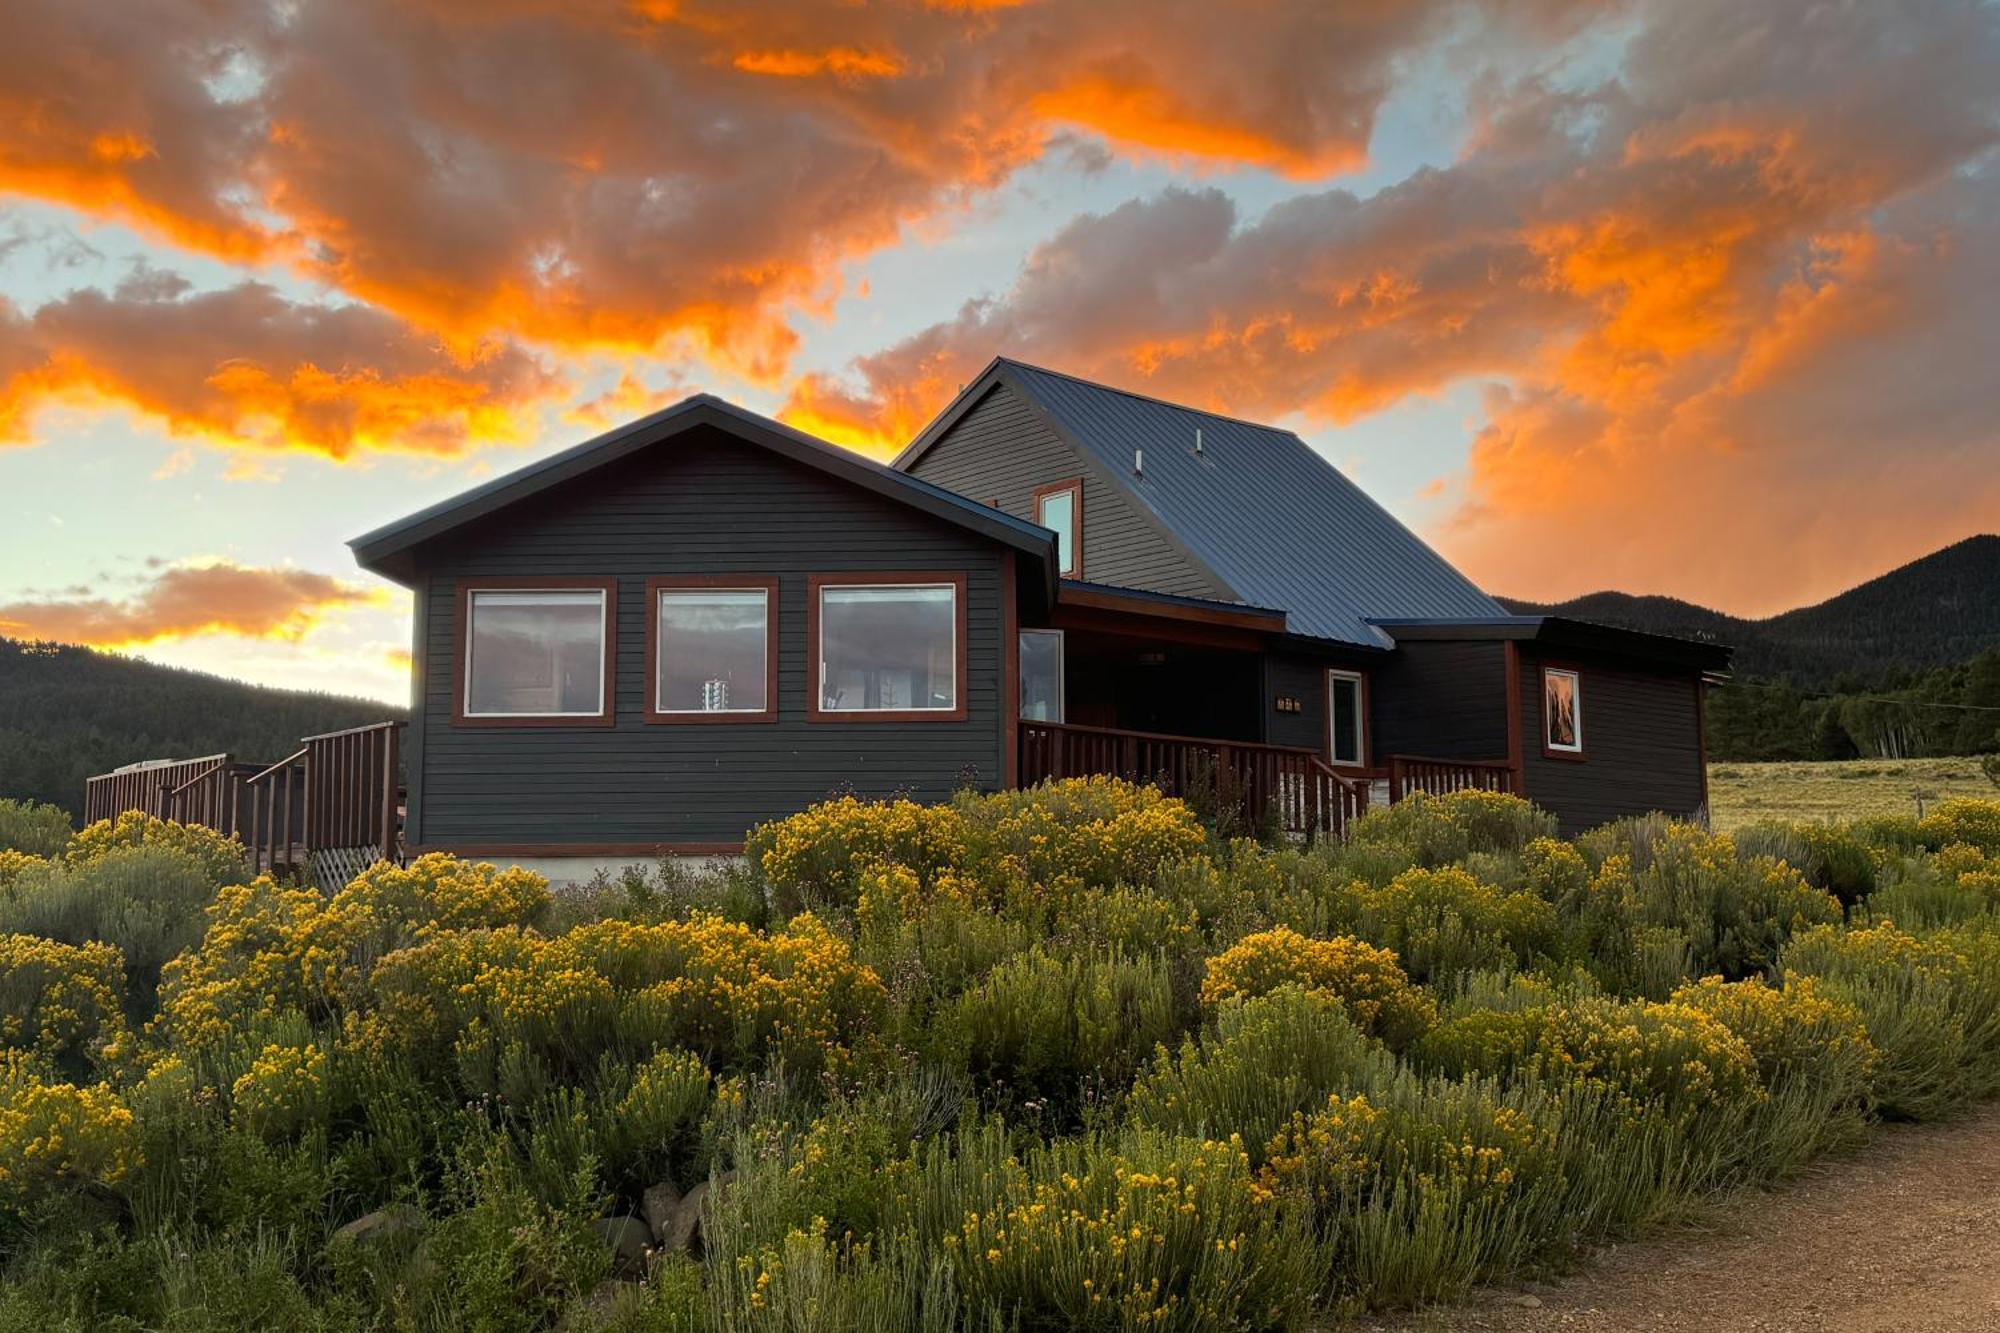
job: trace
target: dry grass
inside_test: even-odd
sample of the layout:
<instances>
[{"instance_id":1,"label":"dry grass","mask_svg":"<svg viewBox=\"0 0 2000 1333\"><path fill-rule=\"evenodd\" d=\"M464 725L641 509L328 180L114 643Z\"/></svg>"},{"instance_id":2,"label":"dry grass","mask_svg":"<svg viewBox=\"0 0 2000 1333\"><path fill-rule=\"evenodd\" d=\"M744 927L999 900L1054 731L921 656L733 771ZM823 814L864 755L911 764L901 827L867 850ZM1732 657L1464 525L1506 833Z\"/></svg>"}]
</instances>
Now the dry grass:
<instances>
[{"instance_id":1,"label":"dry grass","mask_svg":"<svg viewBox=\"0 0 2000 1333\"><path fill-rule=\"evenodd\" d=\"M1999 793L1983 774L1977 757L1961 758L1712 764L1710 768L1711 813L1716 829L1725 832L1760 819L1773 818L1825 821L1881 814L1916 814L1920 798L1926 808L1940 799L1957 796L1993 798Z\"/></svg>"}]
</instances>

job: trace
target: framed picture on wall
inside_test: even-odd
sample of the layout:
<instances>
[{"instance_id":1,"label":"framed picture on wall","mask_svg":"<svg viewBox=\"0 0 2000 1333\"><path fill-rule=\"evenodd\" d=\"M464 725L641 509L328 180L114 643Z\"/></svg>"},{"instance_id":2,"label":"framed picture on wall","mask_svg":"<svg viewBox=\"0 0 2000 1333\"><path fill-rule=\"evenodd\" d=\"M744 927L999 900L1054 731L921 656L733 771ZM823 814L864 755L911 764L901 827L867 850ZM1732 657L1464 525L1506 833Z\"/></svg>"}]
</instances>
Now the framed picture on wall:
<instances>
[{"instance_id":1,"label":"framed picture on wall","mask_svg":"<svg viewBox=\"0 0 2000 1333\"><path fill-rule=\"evenodd\" d=\"M1543 670L1545 750L1555 754L1581 755L1583 751L1582 704L1579 673L1575 669L1548 667Z\"/></svg>"}]
</instances>

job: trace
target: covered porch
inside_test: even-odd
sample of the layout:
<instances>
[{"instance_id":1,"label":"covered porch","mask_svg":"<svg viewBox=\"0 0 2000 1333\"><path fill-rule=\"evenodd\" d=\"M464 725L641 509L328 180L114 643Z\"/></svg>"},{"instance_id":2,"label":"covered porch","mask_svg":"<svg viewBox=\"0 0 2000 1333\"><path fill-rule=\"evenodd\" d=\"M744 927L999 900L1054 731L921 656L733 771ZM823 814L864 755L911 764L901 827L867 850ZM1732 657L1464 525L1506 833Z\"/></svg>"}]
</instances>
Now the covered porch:
<instances>
[{"instance_id":1,"label":"covered porch","mask_svg":"<svg viewBox=\"0 0 2000 1333\"><path fill-rule=\"evenodd\" d=\"M1438 793L1469 788L1518 792L1518 770L1505 759L1454 759L1376 752L1370 693L1374 663L1366 650L1335 651L1291 637L1281 611L1064 581L1045 625L1020 630L1016 669L1020 696L1012 784L1103 774L1156 784L1169 794L1239 808L1246 825L1307 839L1338 835L1372 804L1390 803L1413 791Z\"/></svg>"}]
</instances>

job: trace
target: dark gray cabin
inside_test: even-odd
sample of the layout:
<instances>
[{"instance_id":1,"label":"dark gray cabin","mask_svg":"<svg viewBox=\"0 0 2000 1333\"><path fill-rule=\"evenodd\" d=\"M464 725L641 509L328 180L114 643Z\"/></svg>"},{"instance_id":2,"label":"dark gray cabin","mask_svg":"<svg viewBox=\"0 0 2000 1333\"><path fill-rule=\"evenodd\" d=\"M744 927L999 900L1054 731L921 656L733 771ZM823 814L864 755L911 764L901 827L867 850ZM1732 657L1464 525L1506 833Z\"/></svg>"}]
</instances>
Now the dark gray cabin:
<instances>
[{"instance_id":1,"label":"dark gray cabin","mask_svg":"<svg viewBox=\"0 0 2000 1333\"><path fill-rule=\"evenodd\" d=\"M842 791L938 799L963 786L993 789L1073 774L1116 772L1184 791L1221 773L1254 813L1297 835L1331 834L1371 803L1467 785L1520 792L1557 812L1567 832L1650 809L1695 816L1705 807L1701 695L1728 663L1727 649L1550 618L1512 617L1293 435L998 359L895 461L884 467L708 396L698 396L356 540L356 560L415 592L414 709L405 744L408 849L575 863L735 850L749 827Z\"/></svg>"}]
</instances>

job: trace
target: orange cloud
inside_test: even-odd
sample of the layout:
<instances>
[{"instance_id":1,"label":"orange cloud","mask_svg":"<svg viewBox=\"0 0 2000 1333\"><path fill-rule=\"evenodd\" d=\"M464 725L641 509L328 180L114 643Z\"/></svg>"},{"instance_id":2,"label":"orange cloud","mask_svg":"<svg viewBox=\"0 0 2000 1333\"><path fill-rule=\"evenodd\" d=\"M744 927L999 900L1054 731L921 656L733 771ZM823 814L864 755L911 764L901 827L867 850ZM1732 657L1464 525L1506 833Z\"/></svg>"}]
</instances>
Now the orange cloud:
<instances>
[{"instance_id":1,"label":"orange cloud","mask_svg":"<svg viewBox=\"0 0 2000 1333\"><path fill-rule=\"evenodd\" d=\"M24 0L0 13L0 191L56 201L225 259L277 262L443 336L458 353L496 339L521 338L556 348L648 352L673 339L736 374L775 384L796 347L793 313L826 302L848 261L897 241L909 224L955 209L1038 158L1054 134L1079 126L1124 152L1313 175L1360 163L1396 66L1465 14L1457 0L1331 8L1319 0L1274 0L1251 13L1201 0L1063 0L859 6L839 0L768 4L414 0L159 0ZM1490 27L1541 26L1594 0L1480 0Z\"/></svg>"},{"instance_id":2,"label":"orange cloud","mask_svg":"<svg viewBox=\"0 0 2000 1333\"><path fill-rule=\"evenodd\" d=\"M563 386L519 347L493 344L459 356L380 311L357 306L317 306L291 302L263 284L246 283L220 291L190 294L178 280L150 272L108 293L82 290L23 316L0 300L0 440L30 440L35 411L55 401L112 404L158 420L173 432L224 446L303 450L341 459L366 450L454 455L480 445L523 442L533 434L532 409Z\"/></svg>"},{"instance_id":3,"label":"orange cloud","mask_svg":"<svg viewBox=\"0 0 2000 1333\"><path fill-rule=\"evenodd\" d=\"M1553 92L1535 79L1481 88L1476 134L1461 158L1363 198L1338 190L1293 197L1246 222L1221 190L1176 190L1072 221L1035 249L1008 291L967 302L957 317L793 388L787 418L878 450L907 437L994 353L1006 351L1163 396L1263 418L1299 412L1332 425L1466 380L1488 385L1484 424L1452 493L1464 501L1433 534L1487 586L1516 595L1559 597L1609 585L1702 598L1751 614L1782 609L1992 525L1999 508L2000 330L1986 295L2000 287L2000 10L1976 2L1880 4L1790 23L1719 0L1661 0L1636 6L1637 27L1618 77L1589 92Z\"/></svg>"},{"instance_id":4,"label":"orange cloud","mask_svg":"<svg viewBox=\"0 0 2000 1333\"><path fill-rule=\"evenodd\" d=\"M224 634L254 639L298 640L334 611L377 602L374 592L323 575L295 570L221 564L167 567L135 594L122 600L94 597L26 600L0 606L0 633L9 637L64 642L107 648L127 648L209 634Z\"/></svg>"}]
</instances>

